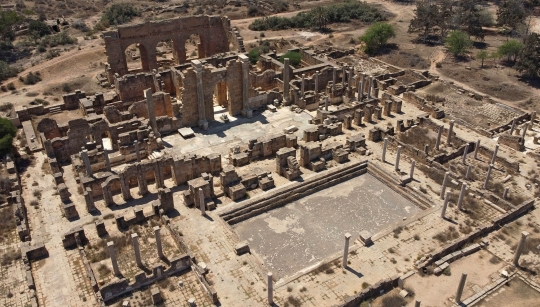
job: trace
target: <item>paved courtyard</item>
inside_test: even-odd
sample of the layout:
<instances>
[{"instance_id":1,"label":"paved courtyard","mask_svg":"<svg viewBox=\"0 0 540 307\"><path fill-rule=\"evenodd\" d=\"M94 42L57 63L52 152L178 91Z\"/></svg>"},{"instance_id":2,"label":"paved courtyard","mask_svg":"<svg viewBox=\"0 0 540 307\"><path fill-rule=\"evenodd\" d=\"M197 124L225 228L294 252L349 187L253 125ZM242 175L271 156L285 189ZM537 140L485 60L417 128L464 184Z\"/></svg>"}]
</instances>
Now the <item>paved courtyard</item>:
<instances>
[{"instance_id":1,"label":"paved courtyard","mask_svg":"<svg viewBox=\"0 0 540 307\"><path fill-rule=\"evenodd\" d=\"M311 266L342 249L344 242L344 235L347 231L353 235L352 240L356 239L362 230L366 230L373 234L406 217L411 216L422 210L389 188L370 174L364 174L281 207L242 222L234 226L240 237L249 241L250 247L264 260L265 264L274 274L278 278L289 276L302 269Z\"/></svg>"}]
</instances>

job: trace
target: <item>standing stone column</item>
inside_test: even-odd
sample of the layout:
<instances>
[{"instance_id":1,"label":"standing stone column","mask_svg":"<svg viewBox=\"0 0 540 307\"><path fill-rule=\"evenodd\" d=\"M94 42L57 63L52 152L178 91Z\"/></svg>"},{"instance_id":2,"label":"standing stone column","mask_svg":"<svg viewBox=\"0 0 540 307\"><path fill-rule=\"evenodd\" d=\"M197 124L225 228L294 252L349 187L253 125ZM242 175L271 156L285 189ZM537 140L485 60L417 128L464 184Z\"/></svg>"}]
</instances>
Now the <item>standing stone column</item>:
<instances>
[{"instance_id":1,"label":"standing stone column","mask_svg":"<svg viewBox=\"0 0 540 307\"><path fill-rule=\"evenodd\" d=\"M415 307L421 307L421 301L420 300L416 300L415 303Z\"/></svg>"},{"instance_id":2,"label":"standing stone column","mask_svg":"<svg viewBox=\"0 0 540 307\"><path fill-rule=\"evenodd\" d=\"M516 118L514 117L512 121L511 129L510 130L509 134L512 135L515 129L516 122Z\"/></svg>"},{"instance_id":3,"label":"standing stone column","mask_svg":"<svg viewBox=\"0 0 540 307\"><path fill-rule=\"evenodd\" d=\"M505 199L505 201L508 197L509 189L508 187L506 188L505 189L503 193L503 199Z\"/></svg>"},{"instance_id":4,"label":"standing stone column","mask_svg":"<svg viewBox=\"0 0 540 307\"><path fill-rule=\"evenodd\" d=\"M192 60L192 65L194 66L195 70L197 85L197 91L198 109L199 119L198 123L199 127L204 130L208 130L208 122L206 118L206 114L204 98L204 92L202 76L203 74L203 68L202 63L198 60Z\"/></svg>"},{"instance_id":5,"label":"standing stone column","mask_svg":"<svg viewBox=\"0 0 540 307\"><path fill-rule=\"evenodd\" d=\"M328 111L329 100L329 96L327 95L325 98L325 111Z\"/></svg>"},{"instance_id":6,"label":"standing stone column","mask_svg":"<svg viewBox=\"0 0 540 307\"><path fill-rule=\"evenodd\" d=\"M395 166L395 170L397 171L399 170L399 166L401 151L402 147L400 144L397 148L397 153Z\"/></svg>"},{"instance_id":7,"label":"standing stone column","mask_svg":"<svg viewBox=\"0 0 540 307\"><path fill-rule=\"evenodd\" d=\"M448 131L447 140L447 142L448 146L451 142L452 135L453 131L453 127L454 127L455 120L451 120L450 123Z\"/></svg>"},{"instance_id":8,"label":"standing stone column","mask_svg":"<svg viewBox=\"0 0 540 307\"><path fill-rule=\"evenodd\" d=\"M526 123L525 122L522 134L522 138L525 139L526 133L528 129L528 125L530 124Z\"/></svg>"},{"instance_id":9,"label":"standing stone column","mask_svg":"<svg viewBox=\"0 0 540 307\"><path fill-rule=\"evenodd\" d=\"M462 273L461 279L457 290L455 301L457 303L461 302L461 297L463 293L463 291L466 281L467 275L466 273Z\"/></svg>"},{"instance_id":10,"label":"standing stone column","mask_svg":"<svg viewBox=\"0 0 540 307\"><path fill-rule=\"evenodd\" d=\"M486 177L485 184L484 182L483 188L486 189L487 189L488 184L490 177L493 167L493 164L490 164L489 167Z\"/></svg>"},{"instance_id":11,"label":"standing stone column","mask_svg":"<svg viewBox=\"0 0 540 307\"><path fill-rule=\"evenodd\" d=\"M118 265L117 259L115 251L114 242L112 241L108 241L107 244L108 249L111 260L112 265L115 276L117 276L121 275Z\"/></svg>"},{"instance_id":12,"label":"standing stone column","mask_svg":"<svg viewBox=\"0 0 540 307\"><path fill-rule=\"evenodd\" d=\"M111 166L109 157L108 152L108 150L106 149L104 149L103 152L105 160L105 163L107 171L111 172Z\"/></svg>"},{"instance_id":13,"label":"standing stone column","mask_svg":"<svg viewBox=\"0 0 540 307\"><path fill-rule=\"evenodd\" d=\"M373 85L374 80L373 76L370 76L369 79L370 83L369 81L369 89L367 95L368 95L368 99L372 98L371 97L371 96Z\"/></svg>"},{"instance_id":14,"label":"standing stone column","mask_svg":"<svg viewBox=\"0 0 540 307\"><path fill-rule=\"evenodd\" d=\"M152 93L152 88L147 88L149 89L144 90L144 96L145 98L147 103L148 115L152 130L154 134L158 139L160 136L160 134L157 128L155 110Z\"/></svg>"},{"instance_id":15,"label":"standing stone column","mask_svg":"<svg viewBox=\"0 0 540 307\"><path fill-rule=\"evenodd\" d=\"M412 181L413 177L415 166L415 161L413 160L411 164L411 167L409 176Z\"/></svg>"},{"instance_id":16,"label":"standing stone column","mask_svg":"<svg viewBox=\"0 0 540 307\"><path fill-rule=\"evenodd\" d=\"M462 210L463 206L463 200L467 186L467 184L466 183L462 183L462 185L458 201L458 210Z\"/></svg>"},{"instance_id":17,"label":"standing stone column","mask_svg":"<svg viewBox=\"0 0 540 307\"><path fill-rule=\"evenodd\" d=\"M270 272L268 272L267 277L267 281L268 285L267 290L268 288L268 301L269 305L272 305L274 303L273 298L273 274Z\"/></svg>"},{"instance_id":18,"label":"standing stone column","mask_svg":"<svg viewBox=\"0 0 540 307\"><path fill-rule=\"evenodd\" d=\"M480 139L478 139L475 147L474 155L474 159L477 159L478 152L480 147Z\"/></svg>"},{"instance_id":19,"label":"standing stone column","mask_svg":"<svg viewBox=\"0 0 540 307\"><path fill-rule=\"evenodd\" d=\"M159 226L155 226L153 229L155 234L157 249L159 258L165 258L163 252L161 239L160 228Z\"/></svg>"},{"instance_id":20,"label":"standing stone column","mask_svg":"<svg viewBox=\"0 0 540 307\"><path fill-rule=\"evenodd\" d=\"M534 123L534 121L536 117L536 111L533 111L531 114L530 124L531 126L532 127Z\"/></svg>"},{"instance_id":21,"label":"standing stone column","mask_svg":"<svg viewBox=\"0 0 540 307\"><path fill-rule=\"evenodd\" d=\"M360 83L359 81L357 92L358 90L357 97L357 101L360 102L361 102L362 98L362 91L363 83Z\"/></svg>"},{"instance_id":22,"label":"standing stone column","mask_svg":"<svg viewBox=\"0 0 540 307\"><path fill-rule=\"evenodd\" d=\"M344 269L348 266L347 263L348 253L349 247L349 243L351 236L351 234L350 233L346 233L345 236L345 243L343 256L342 261L342 266Z\"/></svg>"},{"instance_id":23,"label":"standing stone column","mask_svg":"<svg viewBox=\"0 0 540 307\"><path fill-rule=\"evenodd\" d=\"M314 88L315 93L315 97L316 99L318 98L319 82L319 73L321 72L317 71L316 70L314 77L313 76L314 80L315 86L314 84L315 90Z\"/></svg>"},{"instance_id":24,"label":"standing stone column","mask_svg":"<svg viewBox=\"0 0 540 307\"><path fill-rule=\"evenodd\" d=\"M528 237L529 233L525 231L524 230L521 234L521 238L516 250L513 261L513 264L516 266L520 265L519 264L519 259L523 251L527 237Z\"/></svg>"},{"instance_id":25,"label":"standing stone column","mask_svg":"<svg viewBox=\"0 0 540 307\"><path fill-rule=\"evenodd\" d=\"M137 233L133 233L132 235L131 233L132 243L132 244L134 248L136 263L138 267L142 268L143 266L141 259L139 244L138 239L138 235Z\"/></svg>"},{"instance_id":26,"label":"standing stone column","mask_svg":"<svg viewBox=\"0 0 540 307\"><path fill-rule=\"evenodd\" d=\"M137 159L137 162L141 162L140 150L139 146L139 142L136 140L134 142L136 155Z\"/></svg>"},{"instance_id":27,"label":"standing stone column","mask_svg":"<svg viewBox=\"0 0 540 307\"><path fill-rule=\"evenodd\" d=\"M252 112L249 107L249 74L250 66L249 59L246 55L242 54L238 55L238 56L241 61L242 68L243 88L243 96L242 94L243 102L243 109L242 111L245 117L251 118L252 116Z\"/></svg>"},{"instance_id":28,"label":"standing stone column","mask_svg":"<svg viewBox=\"0 0 540 307\"><path fill-rule=\"evenodd\" d=\"M337 80L337 68L335 67L333 67L333 79L332 90L335 90L335 88Z\"/></svg>"},{"instance_id":29,"label":"standing stone column","mask_svg":"<svg viewBox=\"0 0 540 307\"><path fill-rule=\"evenodd\" d=\"M383 149L382 156L382 162L385 162L386 153L387 147L388 139L386 136L384 139Z\"/></svg>"},{"instance_id":30,"label":"standing stone column","mask_svg":"<svg viewBox=\"0 0 540 307\"><path fill-rule=\"evenodd\" d=\"M497 155L499 147L499 144L496 144L493 155L491 161L491 163L489 163L494 165L495 163L495 162Z\"/></svg>"},{"instance_id":31,"label":"standing stone column","mask_svg":"<svg viewBox=\"0 0 540 307\"><path fill-rule=\"evenodd\" d=\"M445 212L446 212L449 200L449 196L450 192L446 192L443 205L441 212L441 216L439 216L443 219L445 219Z\"/></svg>"},{"instance_id":32,"label":"standing stone column","mask_svg":"<svg viewBox=\"0 0 540 307\"><path fill-rule=\"evenodd\" d=\"M440 125L442 126L439 126L438 134L435 147L437 151L438 150L439 150L440 143L444 127L444 126Z\"/></svg>"},{"instance_id":33,"label":"standing stone column","mask_svg":"<svg viewBox=\"0 0 540 307\"><path fill-rule=\"evenodd\" d=\"M346 75L346 66L342 66L342 89L345 89Z\"/></svg>"},{"instance_id":34,"label":"standing stone column","mask_svg":"<svg viewBox=\"0 0 540 307\"><path fill-rule=\"evenodd\" d=\"M445 194L446 188L446 186L448 182L450 173L448 172L446 172L444 178L442 185L440 196L442 200L444 195Z\"/></svg>"},{"instance_id":35,"label":"standing stone column","mask_svg":"<svg viewBox=\"0 0 540 307\"><path fill-rule=\"evenodd\" d=\"M83 149L80 154L81 157L85 165L86 170L88 177L92 177L93 175L91 165L88 154L88 150L84 149Z\"/></svg>"},{"instance_id":36,"label":"standing stone column","mask_svg":"<svg viewBox=\"0 0 540 307\"><path fill-rule=\"evenodd\" d=\"M365 73L362 73L362 80L360 93L361 91L362 95L361 95L363 99L364 90L365 86L366 82L365 84L366 80L365 82L366 77Z\"/></svg>"},{"instance_id":37,"label":"standing stone column","mask_svg":"<svg viewBox=\"0 0 540 307\"><path fill-rule=\"evenodd\" d=\"M472 169L472 165L469 165L467 169L466 175L465 178L467 180L471 179L470 178L471 171Z\"/></svg>"},{"instance_id":38,"label":"standing stone column","mask_svg":"<svg viewBox=\"0 0 540 307\"><path fill-rule=\"evenodd\" d=\"M466 165L466 159L469 147L469 144L466 144L462 158L462 164Z\"/></svg>"},{"instance_id":39,"label":"standing stone column","mask_svg":"<svg viewBox=\"0 0 540 307\"><path fill-rule=\"evenodd\" d=\"M206 215L206 208L204 198L204 193L202 189L200 187L198 190L199 196L199 200L200 204L199 204L201 212L201 215L204 216Z\"/></svg>"},{"instance_id":40,"label":"standing stone column","mask_svg":"<svg viewBox=\"0 0 540 307\"><path fill-rule=\"evenodd\" d=\"M301 81L301 97L304 98L305 94L304 95L305 91L305 74L302 74L301 77L302 78Z\"/></svg>"},{"instance_id":41,"label":"standing stone column","mask_svg":"<svg viewBox=\"0 0 540 307\"><path fill-rule=\"evenodd\" d=\"M289 79L289 68L290 70L289 62L289 58L284 58L283 80L283 86L284 90L283 91L283 95L284 105L288 105L289 101L290 103L290 98L289 94L290 90L289 85L290 80Z\"/></svg>"}]
</instances>

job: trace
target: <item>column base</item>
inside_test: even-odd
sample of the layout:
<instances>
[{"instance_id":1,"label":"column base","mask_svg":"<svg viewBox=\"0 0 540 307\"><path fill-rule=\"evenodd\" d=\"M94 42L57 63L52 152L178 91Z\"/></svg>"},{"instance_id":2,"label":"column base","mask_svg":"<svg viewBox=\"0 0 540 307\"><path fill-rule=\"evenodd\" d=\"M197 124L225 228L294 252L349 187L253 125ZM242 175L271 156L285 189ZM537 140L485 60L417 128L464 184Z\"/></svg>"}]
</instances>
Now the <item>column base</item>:
<instances>
[{"instance_id":1,"label":"column base","mask_svg":"<svg viewBox=\"0 0 540 307\"><path fill-rule=\"evenodd\" d=\"M198 123L199 128L203 129L204 130L208 130L208 121L204 120L200 120Z\"/></svg>"},{"instance_id":2,"label":"column base","mask_svg":"<svg viewBox=\"0 0 540 307\"><path fill-rule=\"evenodd\" d=\"M252 118L253 114L253 111L251 109L247 108L241 111L242 115L248 118Z\"/></svg>"}]
</instances>

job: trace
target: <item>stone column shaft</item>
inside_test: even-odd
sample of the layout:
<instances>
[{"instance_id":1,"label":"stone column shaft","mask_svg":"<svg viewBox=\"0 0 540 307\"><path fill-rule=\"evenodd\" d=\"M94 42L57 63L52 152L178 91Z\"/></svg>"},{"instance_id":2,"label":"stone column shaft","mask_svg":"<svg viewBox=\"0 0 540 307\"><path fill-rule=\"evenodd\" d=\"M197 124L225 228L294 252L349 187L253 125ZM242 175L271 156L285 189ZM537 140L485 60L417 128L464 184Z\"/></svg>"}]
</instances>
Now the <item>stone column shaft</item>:
<instances>
[{"instance_id":1,"label":"stone column shaft","mask_svg":"<svg viewBox=\"0 0 540 307\"><path fill-rule=\"evenodd\" d=\"M345 236L345 243L343 256L342 261L342 267L345 268L348 266L347 262L349 246L349 242L351 237L351 234L350 233L346 233Z\"/></svg>"},{"instance_id":2,"label":"stone column shaft","mask_svg":"<svg viewBox=\"0 0 540 307\"><path fill-rule=\"evenodd\" d=\"M491 163L489 163L494 165L495 163L495 162L497 155L499 147L499 144L496 144L493 155L491 161Z\"/></svg>"},{"instance_id":3,"label":"stone column shaft","mask_svg":"<svg viewBox=\"0 0 540 307\"><path fill-rule=\"evenodd\" d=\"M315 98L318 98L319 94L318 96L319 84L319 73L321 72L317 71L316 72L313 78L314 78L315 87L314 92L315 90Z\"/></svg>"},{"instance_id":4,"label":"stone column shaft","mask_svg":"<svg viewBox=\"0 0 540 307\"><path fill-rule=\"evenodd\" d=\"M301 85L301 97L304 98L305 94L305 74L302 74Z\"/></svg>"},{"instance_id":5,"label":"stone column shaft","mask_svg":"<svg viewBox=\"0 0 540 307\"><path fill-rule=\"evenodd\" d=\"M451 193L447 192L446 192L443 205L441 212L441 218L444 219L445 219L445 212L446 212L449 200L449 194Z\"/></svg>"},{"instance_id":6,"label":"stone column shaft","mask_svg":"<svg viewBox=\"0 0 540 307\"><path fill-rule=\"evenodd\" d=\"M246 117L250 117L249 106L249 76L250 66L249 59L247 56L243 55L239 55L239 57L242 63L242 67L243 89L243 110Z\"/></svg>"},{"instance_id":7,"label":"stone column shaft","mask_svg":"<svg viewBox=\"0 0 540 307\"><path fill-rule=\"evenodd\" d=\"M343 90L345 87L346 77L347 79L346 72L346 67L344 66L342 66L342 86Z\"/></svg>"},{"instance_id":8,"label":"stone column shaft","mask_svg":"<svg viewBox=\"0 0 540 307\"><path fill-rule=\"evenodd\" d=\"M469 147L469 144L466 144L462 159L462 164L466 165L464 164L466 164L466 159Z\"/></svg>"},{"instance_id":9,"label":"stone column shaft","mask_svg":"<svg viewBox=\"0 0 540 307\"><path fill-rule=\"evenodd\" d=\"M462 273L462 274L459 285L457 291L455 300L457 303L461 302L461 298L466 281L467 275L466 273Z\"/></svg>"},{"instance_id":10,"label":"stone column shaft","mask_svg":"<svg viewBox=\"0 0 540 307\"><path fill-rule=\"evenodd\" d=\"M132 240L132 244L134 249L135 255L136 263L139 267L143 267L143 265L141 259L139 244L138 239L138 235L137 233L133 233L131 236Z\"/></svg>"},{"instance_id":11,"label":"stone column shaft","mask_svg":"<svg viewBox=\"0 0 540 307\"><path fill-rule=\"evenodd\" d=\"M448 182L450 173L448 172L446 172L444 178L441 190L441 194L440 195L441 199L443 199L446 189L446 186Z\"/></svg>"},{"instance_id":12,"label":"stone column shaft","mask_svg":"<svg viewBox=\"0 0 540 307\"><path fill-rule=\"evenodd\" d=\"M524 230L521 234L521 236L520 241L518 245L514 256L513 263L517 267L519 263L519 259L523 251L527 237L528 237L529 233L525 231Z\"/></svg>"},{"instance_id":13,"label":"stone column shaft","mask_svg":"<svg viewBox=\"0 0 540 307\"><path fill-rule=\"evenodd\" d=\"M136 139L134 142L136 155L137 159L137 162L141 162L140 150L139 143Z\"/></svg>"},{"instance_id":14,"label":"stone column shaft","mask_svg":"<svg viewBox=\"0 0 540 307\"><path fill-rule=\"evenodd\" d=\"M160 228L159 226L156 226L152 229L154 229L158 254L158 255L160 258L164 258L161 239Z\"/></svg>"},{"instance_id":15,"label":"stone column shaft","mask_svg":"<svg viewBox=\"0 0 540 307\"><path fill-rule=\"evenodd\" d=\"M267 277L267 281L268 285L267 290L268 288L268 304L271 305L274 303L273 298L273 274L270 272L268 272Z\"/></svg>"},{"instance_id":16,"label":"stone column shaft","mask_svg":"<svg viewBox=\"0 0 540 307\"><path fill-rule=\"evenodd\" d=\"M467 170L466 174L465 179L468 180L470 179L471 169L472 171L472 167L470 164L467 169Z\"/></svg>"},{"instance_id":17,"label":"stone column shaft","mask_svg":"<svg viewBox=\"0 0 540 307\"><path fill-rule=\"evenodd\" d=\"M104 154L105 162L106 167L107 171L111 172L111 166L109 157L108 152L108 150L106 149L104 149L103 154Z\"/></svg>"},{"instance_id":18,"label":"stone column shaft","mask_svg":"<svg viewBox=\"0 0 540 307\"><path fill-rule=\"evenodd\" d=\"M467 184L466 183L462 183L462 185L458 201L458 210L462 210L463 206L463 200L467 186Z\"/></svg>"},{"instance_id":19,"label":"stone column shaft","mask_svg":"<svg viewBox=\"0 0 540 307\"><path fill-rule=\"evenodd\" d=\"M516 122L516 118L515 117L512 121L511 129L510 130L509 134L512 135L515 129Z\"/></svg>"},{"instance_id":20,"label":"stone column shaft","mask_svg":"<svg viewBox=\"0 0 540 307\"><path fill-rule=\"evenodd\" d=\"M478 152L480 147L480 139L478 139L475 147L474 155L474 159L477 159Z\"/></svg>"},{"instance_id":21,"label":"stone column shaft","mask_svg":"<svg viewBox=\"0 0 540 307\"><path fill-rule=\"evenodd\" d=\"M195 69L196 78L197 84L197 92L198 110L199 118L198 125L206 131L208 124L206 117L204 97L204 92L202 76L203 74L203 70L202 63L198 60L193 60L192 63Z\"/></svg>"},{"instance_id":22,"label":"stone column shaft","mask_svg":"<svg viewBox=\"0 0 540 307\"><path fill-rule=\"evenodd\" d=\"M412 181L414 172L415 167L415 163L417 163L413 160L411 164L410 174L409 176L411 179Z\"/></svg>"},{"instance_id":23,"label":"stone column shaft","mask_svg":"<svg viewBox=\"0 0 540 307\"><path fill-rule=\"evenodd\" d=\"M200 204L199 204L201 212L201 215L205 216L206 214L206 209L204 197L204 193L202 189L200 187L198 190L199 196L199 200Z\"/></svg>"},{"instance_id":24,"label":"stone column shaft","mask_svg":"<svg viewBox=\"0 0 540 307\"><path fill-rule=\"evenodd\" d=\"M283 89L284 103L285 101L284 105L288 105L287 104L290 100L289 91L290 93L289 82L290 82L289 77L289 58L285 58L284 60L283 79L283 85L284 91Z\"/></svg>"},{"instance_id":25,"label":"stone column shaft","mask_svg":"<svg viewBox=\"0 0 540 307\"><path fill-rule=\"evenodd\" d=\"M112 241L108 242L107 241L107 245L109 253L111 260L112 265L114 274L117 276L121 275L118 265L117 259L115 251L114 242Z\"/></svg>"},{"instance_id":26,"label":"stone column shaft","mask_svg":"<svg viewBox=\"0 0 540 307\"><path fill-rule=\"evenodd\" d=\"M421 307L421 301L420 300L416 300L415 303L415 307Z\"/></svg>"},{"instance_id":27,"label":"stone column shaft","mask_svg":"<svg viewBox=\"0 0 540 307\"><path fill-rule=\"evenodd\" d=\"M399 166L401 151L402 147L400 144L397 148L397 153L396 157L395 170L397 171L399 170Z\"/></svg>"},{"instance_id":28,"label":"stone column shaft","mask_svg":"<svg viewBox=\"0 0 540 307\"><path fill-rule=\"evenodd\" d=\"M93 175L92 169L88 154L88 150L85 149L81 151L81 157L85 165L86 171L88 176L90 177L94 176Z\"/></svg>"},{"instance_id":29,"label":"stone column shaft","mask_svg":"<svg viewBox=\"0 0 540 307\"><path fill-rule=\"evenodd\" d=\"M452 120L451 119L448 131L447 140L447 142L448 146L451 142L452 135L453 131L453 127L455 122L456 121Z\"/></svg>"},{"instance_id":30,"label":"stone column shaft","mask_svg":"<svg viewBox=\"0 0 540 307\"><path fill-rule=\"evenodd\" d=\"M487 189L489 180L490 178L493 167L493 164L490 164L489 167L486 177L485 184L484 182L483 188L486 189Z\"/></svg>"},{"instance_id":31,"label":"stone column shaft","mask_svg":"<svg viewBox=\"0 0 540 307\"><path fill-rule=\"evenodd\" d=\"M329 96L326 96L325 99L325 111L328 111L329 100Z\"/></svg>"},{"instance_id":32,"label":"stone column shaft","mask_svg":"<svg viewBox=\"0 0 540 307\"><path fill-rule=\"evenodd\" d=\"M530 124L526 123L525 123L522 134L522 138L525 139L527 130L528 130L528 125Z\"/></svg>"},{"instance_id":33,"label":"stone column shaft","mask_svg":"<svg viewBox=\"0 0 540 307\"><path fill-rule=\"evenodd\" d=\"M337 68L335 67L333 67L333 80L332 89L335 90L335 88L337 80Z\"/></svg>"},{"instance_id":34,"label":"stone column shaft","mask_svg":"<svg viewBox=\"0 0 540 307\"><path fill-rule=\"evenodd\" d=\"M384 140L383 148L382 157L382 162L385 162L386 152L387 148L388 138L385 137Z\"/></svg>"},{"instance_id":35,"label":"stone column shaft","mask_svg":"<svg viewBox=\"0 0 540 307\"><path fill-rule=\"evenodd\" d=\"M505 201L508 197L509 189L508 187L506 188L505 189L503 193L503 199L505 199Z\"/></svg>"},{"instance_id":36,"label":"stone column shaft","mask_svg":"<svg viewBox=\"0 0 540 307\"><path fill-rule=\"evenodd\" d=\"M158 132L156 120L155 110L152 93L152 88L147 88L149 89L144 90L144 96L146 100L147 103L148 115L152 130L153 131L155 136L159 138L160 137L160 133Z\"/></svg>"},{"instance_id":37,"label":"stone column shaft","mask_svg":"<svg viewBox=\"0 0 540 307\"><path fill-rule=\"evenodd\" d=\"M437 151L438 149L439 151L440 143L441 139L443 130L443 126L441 125L439 128L438 134L435 147Z\"/></svg>"},{"instance_id":38,"label":"stone column shaft","mask_svg":"<svg viewBox=\"0 0 540 307\"><path fill-rule=\"evenodd\" d=\"M372 98L371 97L371 94L372 92L374 79L373 76L370 76L369 79L370 83L369 81L369 89L367 95L368 99Z\"/></svg>"}]
</instances>

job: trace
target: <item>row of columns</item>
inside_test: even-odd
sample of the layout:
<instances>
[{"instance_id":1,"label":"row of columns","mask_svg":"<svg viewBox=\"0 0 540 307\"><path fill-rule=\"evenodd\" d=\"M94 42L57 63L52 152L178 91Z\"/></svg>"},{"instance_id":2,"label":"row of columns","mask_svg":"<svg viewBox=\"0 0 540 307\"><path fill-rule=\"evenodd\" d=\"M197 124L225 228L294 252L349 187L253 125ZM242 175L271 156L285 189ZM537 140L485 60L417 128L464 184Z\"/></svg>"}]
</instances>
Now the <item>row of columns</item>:
<instances>
[{"instance_id":1,"label":"row of columns","mask_svg":"<svg viewBox=\"0 0 540 307\"><path fill-rule=\"evenodd\" d=\"M398 144L397 151L395 165L395 170L399 172L399 165L401 156L402 146ZM386 154L388 143L388 138L384 137L383 149L381 159L383 163L386 162ZM409 172L409 176L412 180L413 178L414 171L415 165L415 161L413 160L411 164L411 167Z\"/></svg>"},{"instance_id":2,"label":"row of columns","mask_svg":"<svg viewBox=\"0 0 540 307\"><path fill-rule=\"evenodd\" d=\"M114 243L113 241L109 241L107 244L108 249L111 260L113 271L116 276L120 276L121 274L118 264ZM144 268L141 257L139 243L139 238L137 233L133 233L131 236L132 243L134 250L136 263L139 268ZM155 234L158 256L162 259L166 257L163 252L161 239L160 228L158 225L153 228Z\"/></svg>"}]
</instances>

